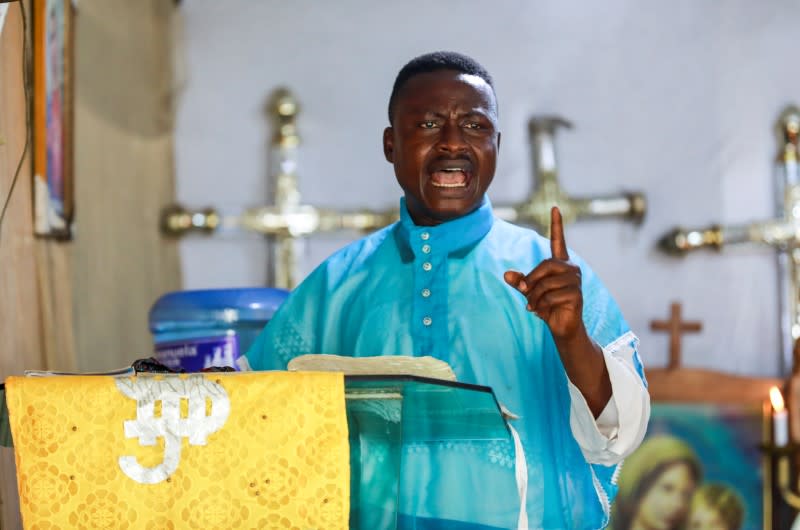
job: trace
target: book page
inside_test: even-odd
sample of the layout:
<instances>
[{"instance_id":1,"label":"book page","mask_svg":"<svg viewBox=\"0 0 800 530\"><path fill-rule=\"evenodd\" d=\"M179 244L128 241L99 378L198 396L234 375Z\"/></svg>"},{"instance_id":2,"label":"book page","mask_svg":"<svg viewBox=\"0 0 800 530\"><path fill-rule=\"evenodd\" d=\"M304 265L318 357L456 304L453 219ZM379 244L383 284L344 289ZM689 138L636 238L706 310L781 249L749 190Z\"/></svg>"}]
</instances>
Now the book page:
<instances>
[{"instance_id":1,"label":"book page","mask_svg":"<svg viewBox=\"0 0 800 530\"><path fill-rule=\"evenodd\" d=\"M328 371L341 372L347 375L406 375L424 377L456 382L456 376L449 364L441 360L428 356L421 357L399 356L354 357L323 354L307 354L295 358L290 361L287 368L291 371Z\"/></svg>"}]
</instances>

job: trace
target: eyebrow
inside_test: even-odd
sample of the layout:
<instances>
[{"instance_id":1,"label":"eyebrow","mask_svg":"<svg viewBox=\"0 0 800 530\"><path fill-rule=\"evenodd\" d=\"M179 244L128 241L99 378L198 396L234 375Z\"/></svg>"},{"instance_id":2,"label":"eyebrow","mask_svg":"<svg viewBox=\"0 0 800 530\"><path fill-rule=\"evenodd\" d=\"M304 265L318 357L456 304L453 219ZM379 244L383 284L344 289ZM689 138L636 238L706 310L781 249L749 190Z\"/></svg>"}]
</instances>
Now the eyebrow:
<instances>
[{"instance_id":1,"label":"eyebrow","mask_svg":"<svg viewBox=\"0 0 800 530\"><path fill-rule=\"evenodd\" d=\"M461 116L466 117L480 117L488 119L491 119L493 113L489 109L488 111L484 111L473 109L461 114ZM445 119L449 117L449 113L443 113L435 111L428 110L424 110L421 108L419 109L411 109L411 112L422 114L424 116L430 116L438 118L445 118Z\"/></svg>"}]
</instances>

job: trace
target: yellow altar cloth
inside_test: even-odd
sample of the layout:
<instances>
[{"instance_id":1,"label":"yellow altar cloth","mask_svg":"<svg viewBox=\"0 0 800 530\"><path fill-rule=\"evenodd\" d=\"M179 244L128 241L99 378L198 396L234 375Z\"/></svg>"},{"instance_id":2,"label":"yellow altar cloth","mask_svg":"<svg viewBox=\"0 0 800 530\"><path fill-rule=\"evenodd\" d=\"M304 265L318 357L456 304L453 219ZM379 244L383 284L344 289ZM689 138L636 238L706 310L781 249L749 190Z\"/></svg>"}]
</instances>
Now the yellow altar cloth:
<instances>
[{"instance_id":1,"label":"yellow altar cloth","mask_svg":"<svg viewBox=\"0 0 800 530\"><path fill-rule=\"evenodd\" d=\"M349 522L349 453L343 377L339 374L314 373L256 372L176 375L15 377L6 380L7 400L15 451L22 517L26 529L81 528L154 529L346 529Z\"/></svg>"}]
</instances>

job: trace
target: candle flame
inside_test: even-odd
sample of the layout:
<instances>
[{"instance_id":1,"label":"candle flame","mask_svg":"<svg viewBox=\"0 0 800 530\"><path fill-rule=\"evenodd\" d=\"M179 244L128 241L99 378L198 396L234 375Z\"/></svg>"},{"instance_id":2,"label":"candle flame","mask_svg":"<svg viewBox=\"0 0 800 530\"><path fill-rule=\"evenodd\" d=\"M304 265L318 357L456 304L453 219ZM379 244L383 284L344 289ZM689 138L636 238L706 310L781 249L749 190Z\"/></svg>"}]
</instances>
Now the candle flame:
<instances>
[{"instance_id":1,"label":"candle flame","mask_svg":"<svg viewBox=\"0 0 800 530\"><path fill-rule=\"evenodd\" d=\"M784 399L779 389L774 385L770 390L770 398L772 405L773 409L777 412L782 412L785 407Z\"/></svg>"}]
</instances>

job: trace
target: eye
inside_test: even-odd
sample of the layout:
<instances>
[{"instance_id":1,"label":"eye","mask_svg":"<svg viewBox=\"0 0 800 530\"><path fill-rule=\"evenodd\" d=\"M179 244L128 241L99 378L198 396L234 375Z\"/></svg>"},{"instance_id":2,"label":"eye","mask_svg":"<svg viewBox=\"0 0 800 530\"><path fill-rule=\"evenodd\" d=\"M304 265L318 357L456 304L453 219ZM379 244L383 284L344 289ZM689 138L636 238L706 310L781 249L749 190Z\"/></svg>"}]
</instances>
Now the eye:
<instances>
[{"instance_id":1,"label":"eye","mask_svg":"<svg viewBox=\"0 0 800 530\"><path fill-rule=\"evenodd\" d=\"M468 129L476 130L483 129L483 125L477 122L466 122L464 126Z\"/></svg>"},{"instance_id":2,"label":"eye","mask_svg":"<svg viewBox=\"0 0 800 530\"><path fill-rule=\"evenodd\" d=\"M421 123L420 122L420 127L424 129L431 129L436 127L436 122L431 120L428 120Z\"/></svg>"}]
</instances>

